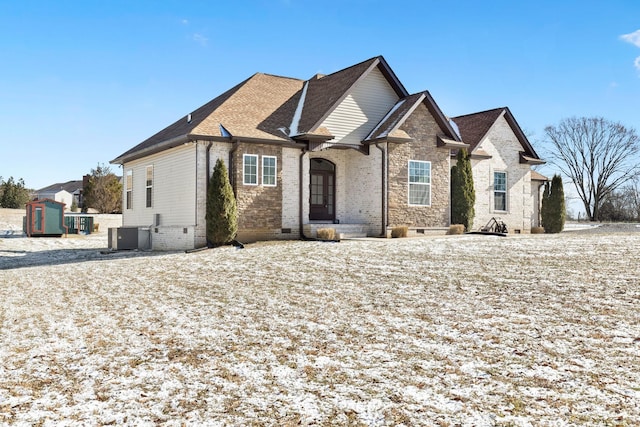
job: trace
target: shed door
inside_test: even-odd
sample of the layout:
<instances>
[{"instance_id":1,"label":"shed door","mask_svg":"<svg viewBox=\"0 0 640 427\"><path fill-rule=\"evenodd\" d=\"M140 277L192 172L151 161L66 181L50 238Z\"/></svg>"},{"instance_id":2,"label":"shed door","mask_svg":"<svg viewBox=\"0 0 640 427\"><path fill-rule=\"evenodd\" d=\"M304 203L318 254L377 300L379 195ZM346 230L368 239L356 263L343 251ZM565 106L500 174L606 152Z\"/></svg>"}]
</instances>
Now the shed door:
<instances>
[{"instance_id":1,"label":"shed door","mask_svg":"<svg viewBox=\"0 0 640 427\"><path fill-rule=\"evenodd\" d=\"M32 232L37 232L42 233L44 232L45 218L45 212L44 205L34 205L32 219Z\"/></svg>"}]
</instances>

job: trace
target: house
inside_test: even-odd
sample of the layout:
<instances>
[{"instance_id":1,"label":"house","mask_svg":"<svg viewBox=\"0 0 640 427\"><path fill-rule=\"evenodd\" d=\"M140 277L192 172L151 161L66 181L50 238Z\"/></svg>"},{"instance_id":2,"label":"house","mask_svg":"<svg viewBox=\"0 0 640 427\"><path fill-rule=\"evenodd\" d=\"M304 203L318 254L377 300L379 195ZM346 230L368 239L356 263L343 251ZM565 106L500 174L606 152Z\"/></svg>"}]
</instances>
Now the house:
<instances>
[{"instance_id":1,"label":"house","mask_svg":"<svg viewBox=\"0 0 640 427\"><path fill-rule=\"evenodd\" d=\"M472 228L479 229L495 217L505 222L510 232L530 232L531 227L540 226L540 192L547 178L531 169L535 165L544 164L533 148L509 109L503 107L490 110L451 118L458 128L462 140L470 146L471 163L476 196L474 224Z\"/></svg>"},{"instance_id":2,"label":"house","mask_svg":"<svg viewBox=\"0 0 640 427\"><path fill-rule=\"evenodd\" d=\"M81 208L83 200L82 194L83 190L83 180L77 180L75 181L68 181L64 183L58 183L39 189L32 194L32 199L51 199L65 204L66 205L65 209L70 209L74 201L79 208Z\"/></svg>"},{"instance_id":3,"label":"house","mask_svg":"<svg viewBox=\"0 0 640 427\"><path fill-rule=\"evenodd\" d=\"M238 241L315 237L317 228L332 227L343 236L385 236L395 225L407 225L414 233L443 232L450 224L450 182L451 150L467 147L427 91L409 94L383 57L379 56L328 75L317 75L307 80L257 73L114 159L110 162L123 167L123 227L148 230L152 249L194 249L206 245L205 209L207 185L217 158L226 164L238 206Z\"/></svg>"}]
</instances>

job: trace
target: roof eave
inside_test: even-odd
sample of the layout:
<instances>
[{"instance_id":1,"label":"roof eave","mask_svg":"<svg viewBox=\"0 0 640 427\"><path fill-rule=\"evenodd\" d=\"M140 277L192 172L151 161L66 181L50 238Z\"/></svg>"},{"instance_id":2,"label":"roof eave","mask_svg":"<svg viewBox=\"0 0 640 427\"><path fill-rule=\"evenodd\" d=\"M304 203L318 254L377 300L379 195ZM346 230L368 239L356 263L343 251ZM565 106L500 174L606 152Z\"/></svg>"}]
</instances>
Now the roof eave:
<instances>
[{"instance_id":1,"label":"roof eave","mask_svg":"<svg viewBox=\"0 0 640 427\"><path fill-rule=\"evenodd\" d=\"M327 142L335 138L335 136L331 135L321 135L310 133L304 133L302 134L296 135L292 137L292 139L298 141L302 140L307 141L307 140L317 142Z\"/></svg>"},{"instance_id":2,"label":"roof eave","mask_svg":"<svg viewBox=\"0 0 640 427\"><path fill-rule=\"evenodd\" d=\"M123 154L109 162L111 164L118 164L123 165L124 163L139 159L147 156L153 154L191 142L188 135L181 135L161 142L152 146L127 154Z\"/></svg>"},{"instance_id":3,"label":"roof eave","mask_svg":"<svg viewBox=\"0 0 640 427\"><path fill-rule=\"evenodd\" d=\"M519 163L524 164L535 165L539 165L546 164L546 161L545 161L541 159L528 156L523 152L519 152Z\"/></svg>"},{"instance_id":4,"label":"roof eave","mask_svg":"<svg viewBox=\"0 0 640 427\"><path fill-rule=\"evenodd\" d=\"M461 149L463 148L468 149L470 145L460 141L457 141L446 138L441 138L443 137L439 136L437 138L437 146L442 148L455 149Z\"/></svg>"},{"instance_id":5,"label":"roof eave","mask_svg":"<svg viewBox=\"0 0 640 427\"><path fill-rule=\"evenodd\" d=\"M375 145L381 143L391 143L400 144L409 143L415 141L415 139L410 137L401 137L385 136L387 137L382 137L361 141L365 145Z\"/></svg>"}]
</instances>

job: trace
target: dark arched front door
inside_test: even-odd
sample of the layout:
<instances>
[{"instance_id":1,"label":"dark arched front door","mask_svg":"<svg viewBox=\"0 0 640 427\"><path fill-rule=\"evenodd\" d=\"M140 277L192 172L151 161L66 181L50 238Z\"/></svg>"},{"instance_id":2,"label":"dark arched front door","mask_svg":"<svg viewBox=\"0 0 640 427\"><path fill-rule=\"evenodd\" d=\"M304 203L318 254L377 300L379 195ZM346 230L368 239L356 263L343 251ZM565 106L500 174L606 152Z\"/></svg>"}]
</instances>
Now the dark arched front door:
<instances>
[{"instance_id":1,"label":"dark arched front door","mask_svg":"<svg viewBox=\"0 0 640 427\"><path fill-rule=\"evenodd\" d=\"M333 163L323 159L315 158L310 160L310 205L309 220L329 220L333 221L335 218L335 166Z\"/></svg>"}]
</instances>

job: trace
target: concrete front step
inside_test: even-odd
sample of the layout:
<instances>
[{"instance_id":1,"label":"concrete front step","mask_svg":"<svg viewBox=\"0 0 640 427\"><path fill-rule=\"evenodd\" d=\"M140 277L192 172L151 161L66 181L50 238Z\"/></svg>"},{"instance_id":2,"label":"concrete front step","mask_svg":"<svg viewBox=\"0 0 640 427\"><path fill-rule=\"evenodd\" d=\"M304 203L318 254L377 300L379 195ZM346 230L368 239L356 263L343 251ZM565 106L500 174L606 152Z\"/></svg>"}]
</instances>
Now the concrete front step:
<instances>
[{"instance_id":1,"label":"concrete front step","mask_svg":"<svg viewBox=\"0 0 640 427\"><path fill-rule=\"evenodd\" d=\"M336 238L341 239L368 237L368 226L365 224L348 224L318 223L314 223L312 224L305 224L304 229L305 235L308 237L317 238L317 229L330 228L335 229Z\"/></svg>"}]
</instances>

